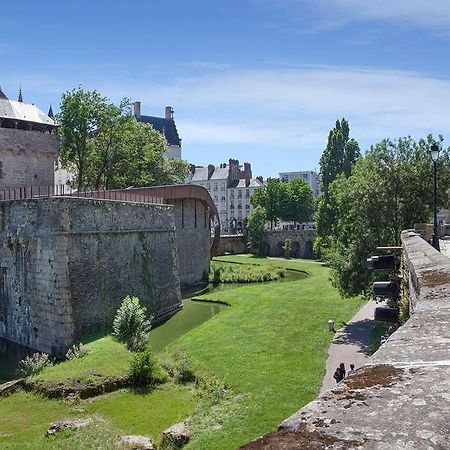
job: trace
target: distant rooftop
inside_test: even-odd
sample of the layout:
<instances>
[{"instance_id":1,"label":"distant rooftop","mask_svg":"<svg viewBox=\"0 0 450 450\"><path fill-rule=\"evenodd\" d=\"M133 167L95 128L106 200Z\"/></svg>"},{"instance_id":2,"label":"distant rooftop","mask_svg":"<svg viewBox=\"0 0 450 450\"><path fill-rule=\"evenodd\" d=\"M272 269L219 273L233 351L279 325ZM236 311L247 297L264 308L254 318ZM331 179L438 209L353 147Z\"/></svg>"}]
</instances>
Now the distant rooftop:
<instances>
[{"instance_id":1,"label":"distant rooftop","mask_svg":"<svg viewBox=\"0 0 450 450\"><path fill-rule=\"evenodd\" d=\"M145 123L152 125L154 129L162 133L165 137L168 145L173 146L181 147L181 140L178 133L173 116L173 109L169 106L165 108L165 117L160 117L141 115L141 111L140 102L134 102L134 114L138 122Z\"/></svg>"},{"instance_id":2,"label":"distant rooftop","mask_svg":"<svg viewBox=\"0 0 450 450\"><path fill-rule=\"evenodd\" d=\"M0 88L0 119L8 119L52 126L56 126L55 121L34 105L8 99L8 98Z\"/></svg>"}]
</instances>

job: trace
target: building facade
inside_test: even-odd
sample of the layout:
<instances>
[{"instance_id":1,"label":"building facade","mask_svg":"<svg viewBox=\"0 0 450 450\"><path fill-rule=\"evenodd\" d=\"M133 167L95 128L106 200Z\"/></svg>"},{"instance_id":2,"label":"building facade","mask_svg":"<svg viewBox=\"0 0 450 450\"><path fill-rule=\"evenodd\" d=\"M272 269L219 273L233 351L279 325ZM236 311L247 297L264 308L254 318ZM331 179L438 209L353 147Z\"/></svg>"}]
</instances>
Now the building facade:
<instances>
[{"instance_id":1,"label":"building facade","mask_svg":"<svg viewBox=\"0 0 450 450\"><path fill-rule=\"evenodd\" d=\"M55 163L58 159L59 141L56 131L57 127L53 119L41 111L34 105L24 103L20 92L18 101L11 100L0 90L0 189L4 190L13 188L28 187L43 187L54 186L54 173Z\"/></svg>"},{"instance_id":2,"label":"building facade","mask_svg":"<svg viewBox=\"0 0 450 450\"><path fill-rule=\"evenodd\" d=\"M138 122L150 124L156 130L163 134L167 142L168 148L166 155L168 159L181 159L181 141L176 126L174 118L174 109L170 106L165 107L165 117L146 116L141 114L141 102L137 101L134 104L134 116Z\"/></svg>"},{"instance_id":3,"label":"building facade","mask_svg":"<svg viewBox=\"0 0 450 450\"><path fill-rule=\"evenodd\" d=\"M312 189L313 193L316 197L320 196L320 192L319 175L316 171L299 171L297 172L287 172L279 173L279 177L281 181L285 183L289 183L295 179L301 179L308 183Z\"/></svg>"},{"instance_id":4,"label":"building facade","mask_svg":"<svg viewBox=\"0 0 450 450\"><path fill-rule=\"evenodd\" d=\"M205 187L210 194L215 204L219 214L221 234L225 235L232 234L239 234L243 233L248 217L253 209L250 200L255 191L263 186L262 178L252 178L252 172L250 163L245 163L241 166L238 160L230 159L228 163L219 164L219 166L209 165L205 167L192 167L190 183Z\"/></svg>"}]
</instances>

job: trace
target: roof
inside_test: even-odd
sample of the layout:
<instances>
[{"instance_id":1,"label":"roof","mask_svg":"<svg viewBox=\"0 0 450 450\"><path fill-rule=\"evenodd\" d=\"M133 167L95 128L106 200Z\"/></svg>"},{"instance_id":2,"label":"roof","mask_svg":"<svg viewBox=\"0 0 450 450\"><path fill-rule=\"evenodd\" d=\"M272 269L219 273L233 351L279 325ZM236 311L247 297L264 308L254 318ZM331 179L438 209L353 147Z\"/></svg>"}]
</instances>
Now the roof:
<instances>
[{"instance_id":1,"label":"roof","mask_svg":"<svg viewBox=\"0 0 450 450\"><path fill-rule=\"evenodd\" d=\"M181 146L181 140L178 133L175 123L173 119L169 119L151 116L140 115L142 116L136 117L137 122L147 123L152 125L154 129L164 134L167 141L168 145Z\"/></svg>"},{"instance_id":2,"label":"roof","mask_svg":"<svg viewBox=\"0 0 450 450\"><path fill-rule=\"evenodd\" d=\"M195 167L195 171L192 178L192 181L203 181L208 180L208 167Z\"/></svg>"},{"instance_id":3,"label":"roof","mask_svg":"<svg viewBox=\"0 0 450 450\"><path fill-rule=\"evenodd\" d=\"M212 175L211 176L211 180L223 180L228 178L229 172L229 167L228 165L224 168L216 167Z\"/></svg>"},{"instance_id":4,"label":"roof","mask_svg":"<svg viewBox=\"0 0 450 450\"><path fill-rule=\"evenodd\" d=\"M253 178L249 180L249 185L246 185L246 180L244 179L234 180L230 185L231 188L258 188L263 186L263 182L262 184L258 179L253 179Z\"/></svg>"},{"instance_id":5,"label":"roof","mask_svg":"<svg viewBox=\"0 0 450 450\"><path fill-rule=\"evenodd\" d=\"M31 104L22 103L17 101L9 100L4 93L0 89L0 118L17 120L43 124L51 126L56 126L56 123L36 106Z\"/></svg>"}]
</instances>

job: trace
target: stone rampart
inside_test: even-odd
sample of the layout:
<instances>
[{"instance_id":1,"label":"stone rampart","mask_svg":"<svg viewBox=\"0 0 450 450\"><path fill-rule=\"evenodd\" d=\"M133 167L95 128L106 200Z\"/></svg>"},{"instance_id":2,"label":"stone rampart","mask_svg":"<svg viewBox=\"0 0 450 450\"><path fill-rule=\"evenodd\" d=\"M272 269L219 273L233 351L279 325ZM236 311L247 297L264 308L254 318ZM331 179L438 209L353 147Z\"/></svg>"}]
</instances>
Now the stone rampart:
<instances>
[{"instance_id":1,"label":"stone rampart","mask_svg":"<svg viewBox=\"0 0 450 450\"><path fill-rule=\"evenodd\" d=\"M58 159L59 137L55 134L50 134L33 131L29 131L17 129L0 128L0 189L8 189L12 187L33 186L53 186L54 182L54 162Z\"/></svg>"},{"instance_id":2,"label":"stone rampart","mask_svg":"<svg viewBox=\"0 0 450 450\"><path fill-rule=\"evenodd\" d=\"M224 255L225 253L236 254L248 253L248 249L246 237L243 235L232 235L228 236L220 236L219 248L218 255Z\"/></svg>"},{"instance_id":3,"label":"stone rampart","mask_svg":"<svg viewBox=\"0 0 450 450\"><path fill-rule=\"evenodd\" d=\"M290 239L292 242L291 254L289 255L294 258L314 258L313 245L317 235L317 230L267 230L265 234L265 252L267 256L283 257L284 253L283 246L286 239Z\"/></svg>"},{"instance_id":4,"label":"stone rampart","mask_svg":"<svg viewBox=\"0 0 450 450\"><path fill-rule=\"evenodd\" d=\"M413 232L402 232L403 256L407 268L412 314L409 320L389 337L388 341L371 357L368 363L342 382L334 389L324 393L282 423L278 430L243 447L249 449L296 448L321 448L344 449L354 448L375 449L448 449L450 432L450 261Z\"/></svg>"},{"instance_id":5,"label":"stone rampart","mask_svg":"<svg viewBox=\"0 0 450 450\"><path fill-rule=\"evenodd\" d=\"M172 206L88 199L55 197L53 198L0 202L0 336L38 350L61 356L73 342L84 334L110 326L119 303L127 295L137 295L159 321L180 310L181 301L176 248L176 233Z\"/></svg>"}]
</instances>

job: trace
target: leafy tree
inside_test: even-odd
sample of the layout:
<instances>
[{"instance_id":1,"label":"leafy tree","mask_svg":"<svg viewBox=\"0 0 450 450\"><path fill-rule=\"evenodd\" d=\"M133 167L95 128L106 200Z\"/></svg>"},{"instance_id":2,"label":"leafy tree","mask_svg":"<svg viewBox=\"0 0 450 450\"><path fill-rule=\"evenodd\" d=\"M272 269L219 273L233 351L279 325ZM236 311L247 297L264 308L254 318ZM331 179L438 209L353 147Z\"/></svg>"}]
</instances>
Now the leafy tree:
<instances>
[{"instance_id":1,"label":"leafy tree","mask_svg":"<svg viewBox=\"0 0 450 450\"><path fill-rule=\"evenodd\" d=\"M371 277L365 266L365 259L376 251L376 247L382 245L400 245L400 231L414 227L414 223L427 221L430 217L433 194L432 166L428 151L434 141L431 135L427 139L416 142L410 138L400 138L395 141L385 140L370 148L364 157L360 158L353 168L352 174L347 178L342 172L329 187L329 199L330 205L336 213L336 221L330 241L330 246L325 255L332 268L332 279L344 296L352 296L367 292ZM447 192L450 186L449 152L445 149L438 162L439 191L438 204L447 204L448 198ZM438 142L442 144L441 137Z\"/></svg>"},{"instance_id":2,"label":"leafy tree","mask_svg":"<svg viewBox=\"0 0 450 450\"><path fill-rule=\"evenodd\" d=\"M316 220L317 220L318 236L315 246L316 253L321 254L328 244L329 238L333 233L333 229L336 219L336 212L331 205L329 195L330 186L339 175L343 174L347 177L351 175L353 166L360 156L360 151L359 146L356 140L350 138L349 133L350 131L348 122L344 118L336 122L335 128L330 131L327 145L320 159L321 188L323 196L318 202Z\"/></svg>"},{"instance_id":3,"label":"leafy tree","mask_svg":"<svg viewBox=\"0 0 450 450\"><path fill-rule=\"evenodd\" d=\"M263 207L266 211L267 218L271 223L271 229L278 219L299 222L303 222L312 218L314 207L314 196L309 184L302 180L297 179L288 184L284 183L278 179L273 179L269 178L265 187L258 189L251 199L253 206L258 206Z\"/></svg>"},{"instance_id":4,"label":"leafy tree","mask_svg":"<svg viewBox=\"0 0 450 450\"><path fill-rule=\"evenodd\" d=\"M249 247L257 250L259 254L262 254L263 250L264 235L265 231L265 226L267 221L267 217L266 210L262 207L258 205L254 209L250 215L248 220L247 227Z\"/></svg>"},{"instance_id":5,"label":"leafy tree","mask_svg":"<svg viewBox=\"0 0 450 450\"><path fill-rule=\"evenodd\" d=\"M61 142L61 156L64 167L76 174L77 188L113 189L131 186L146 186L184 183L188 173L188 164L181 160L170 160L165 157L167 143L164 136L147 124L139 123L131 114L130 101L125 99L117 106L109 102L96 91L85 91L79 88L63 94L58 120L60 124Z\"/></svg>"},{"instance_id":6,"label":"leafy tree","mask_svg":"<svg viewBox=\"0 0 450 450\"><path fill-rule=\"evenodd\" d=\"M86 178L86 173L90 164L93 151L91 136L98 130L98 125L105 108L105 99L96 91L85 91L79 87L79 88L63 93L60 107L61 111L57 118L60 126L59 130L61 138L61 160L64 166L75 172L77 187L79 191L85 186Z\"/></svg>"},{"instance_id":7,"label":"leafy tree","mask_svg":"<svg viewBox=\"0 0 450 450\"><path fill-rule=\"evenodd\" d=\"M280 218L287 221L302 222L308 221L312 219L314 211L314 205L315 201L313 192L309 184L303 180L299 179L295 179L288 184L284 184L284 188L282 193L285 199L281 203Z\"/></svg>"}]
</instances>

